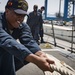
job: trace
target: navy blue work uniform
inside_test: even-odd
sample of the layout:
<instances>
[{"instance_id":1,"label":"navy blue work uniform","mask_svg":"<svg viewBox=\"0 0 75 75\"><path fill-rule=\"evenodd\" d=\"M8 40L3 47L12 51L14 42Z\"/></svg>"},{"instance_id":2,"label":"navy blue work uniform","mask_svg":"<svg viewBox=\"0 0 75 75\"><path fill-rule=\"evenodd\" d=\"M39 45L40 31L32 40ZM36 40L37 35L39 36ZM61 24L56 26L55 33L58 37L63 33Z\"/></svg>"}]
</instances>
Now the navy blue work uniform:
<instances>
[{"instance_id":1,"label":"navy blue work uniform","mask_svg":"<svg viewBox=\"0 0 75 75\"><path fill-rule=\"evenodd\" d=\"M39 39L39 29L40 25L39 27L41 19L41 14L37 12L36 11L36 15L34 11L33 11L29 13L29 16L27 20L27 24L30 26L33 37L37 43Z\"/></svg>"},{"instance_id":2,"label":"navy blue work uniform","mask_svg":"<svg viewBox=\"0 0 75 75\"><path fill-rule=\"evenodd\" d=\"M15 70L17 70L22 66L27 63L29 62L25 61L24 61L27 56L32 53L35 53L41 49L39 48L37 43L34 41L32 36L31 33L29 26L26 24L22 23L19 28L16 28L12 30L9 30L8 27L5 15L5 12L4 14L0 14L0 75L15 75ZM20 43L16 41L17 39L21 42Z\"/></svg>"},{"instance_id":3,"label":"navy blue work uniform","mask_svg":"<svg viewBox=\"0 0 75 75\"><path fill-rule=\"evenodd\" d=\"M41 42L44 42L43 38L44 34L43 26L43 22L44 22L42 18L42 12L39 8L38 12L41 14L41 19L40 23L39 32L41 38Z\"/></svg>"}]
</instances>

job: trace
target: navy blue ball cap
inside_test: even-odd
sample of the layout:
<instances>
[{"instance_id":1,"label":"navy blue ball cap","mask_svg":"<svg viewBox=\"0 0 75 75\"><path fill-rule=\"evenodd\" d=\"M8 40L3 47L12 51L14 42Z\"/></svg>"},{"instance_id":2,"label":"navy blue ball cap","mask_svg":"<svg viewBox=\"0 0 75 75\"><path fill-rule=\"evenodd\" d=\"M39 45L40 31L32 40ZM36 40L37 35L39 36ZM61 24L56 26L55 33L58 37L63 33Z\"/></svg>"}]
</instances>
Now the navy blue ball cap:
<instances>
[{"instance_id":1,"label":"navy blue ball cap","mask_svg":"<svg viewBox=\"0 0 75 75\"><path fill-rule=\"evenodd\" d=\"M27 14L28 6L28 2L27 4L26 0L8 0L7 5L6 3L6 8L9 8L13 9L16 13L21 14Z\"/></svg>"}]
</instances>

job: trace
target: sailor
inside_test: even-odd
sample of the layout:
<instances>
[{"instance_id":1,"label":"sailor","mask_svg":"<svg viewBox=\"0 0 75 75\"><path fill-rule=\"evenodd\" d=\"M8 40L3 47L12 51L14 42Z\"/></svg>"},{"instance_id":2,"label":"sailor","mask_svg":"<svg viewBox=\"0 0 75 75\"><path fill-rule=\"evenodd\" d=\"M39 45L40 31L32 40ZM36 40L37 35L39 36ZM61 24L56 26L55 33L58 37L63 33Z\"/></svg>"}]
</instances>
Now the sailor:
<instances>
[{"instance_id":1,"label":"sailor","mask_svg":"<svg viewBox=\"0 0 75 75\"><path fill-rule=\"evenodd\" d=\"M42 43L46 43L44 40L43 36L44 38L44 36L43 23L44 23L43 18L42 19L40 22L39 35L40 33L40 42ZM45 7L43 6L37 11L41 14L41 18L42 16L42 14L45 9Z\"/></svg>"},{"instance_id":2,"label":"sailor","mask_svg":"<svg viewBox=\"0 0 75 75\"><path fill-rule=\"evenodd\" d=\"M29 16L27 20L27 24L30 26L33 37L35 41L39 44L39 33L40 21L42 20L41 17L40 13L38 13L37 9L38 11L38 5L34 5L33 7L33 11L29 13Z\"/></svg>"},{"instance_id":3,"label":"sailor","mask_svg":"<svg viewBox=\"0 0 75 75\"><path fill-rule=\"evenodd\" d=\"M54 71L50 68L50 64L52 64L55 62L47 58L46 54L43 52L41 50L38 45L34 40L31 33L29 26L25 23L23 23L24 18L27 14L28 4L25 0L8 0L8 1L5 7L5 12L2 14L0 14L0 75L16 75L15 72L15 71L19 69L26 64L30 62L31 62L38 66L41 70L45 71L47 70L52 72ZM17 40L18 38L19 42Z\"/></svg>"}]
</instances>

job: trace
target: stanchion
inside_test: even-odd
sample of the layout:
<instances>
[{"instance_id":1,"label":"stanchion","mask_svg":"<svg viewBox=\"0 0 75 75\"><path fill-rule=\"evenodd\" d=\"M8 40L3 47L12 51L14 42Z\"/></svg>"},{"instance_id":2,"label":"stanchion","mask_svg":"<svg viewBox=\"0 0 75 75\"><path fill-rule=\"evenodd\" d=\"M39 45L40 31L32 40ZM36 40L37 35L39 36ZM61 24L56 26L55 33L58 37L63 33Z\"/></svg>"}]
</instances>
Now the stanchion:
<instances>
[{"instance_id":1,"label":"stanchion","mask_svg":"<svg viewBox=\"0 0 75 75\"><path fill-rule=\"evenodd\" d=\"M53 34L54 42L55 47L56 45L55 34L54 30L53 21L51 21L52 27Z\"/></svg>"},{"instance_id":2,"label":"stanchion","mask_svg":"<svg viewBox=\"0 0 75 75\"><path fill-rule=\"evenodd\" d=\"M71 49L67 51L70 51L71 53L65 57L71 57L69 56L73 53L75 53L75 51L73 51L73 40L74 36L73 32L75 29L75 17L74 13L75 9L75 0L71 0L73 4L73 15L71 16L72 22L72 32L71 45Z\"/></svg>"}]
</instances>

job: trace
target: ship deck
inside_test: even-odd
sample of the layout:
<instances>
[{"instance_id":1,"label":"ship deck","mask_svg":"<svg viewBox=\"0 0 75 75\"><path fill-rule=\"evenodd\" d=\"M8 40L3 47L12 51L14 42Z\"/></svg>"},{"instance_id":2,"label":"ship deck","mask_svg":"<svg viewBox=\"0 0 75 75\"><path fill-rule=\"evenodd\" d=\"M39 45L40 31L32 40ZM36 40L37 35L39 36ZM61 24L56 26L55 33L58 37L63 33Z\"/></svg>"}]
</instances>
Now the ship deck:
<instances>
[{"instance_id":1,"label":"ship deck","mask_svg":"<svg viewBox=\"0 0 75 75\"><path fill-rule=\"evenodd\" d=\"M41 44L40 43L41 50L53 56L57 59L61 61L65 61L64 62L75 70L75 53L70 53L72 52L68 51L68 47L70 47L71 43L61 40L57 39L56 38L57 42L55 47L52 43L54 43L53 38L51 36L45 35L44 34L44 39L46 42L50 42L48 47L47 48L46 43L44 44L45 43ZM32 63L29 63L29 64L25 66L16 72L17 75L44 75L44 72L37 67L37 66ZM57 46L58 44L59 46L60 47ZM75 43L74 46L75 48ZM54 75L56 74L51 74Z\"/></svg>"}]
</instances>

